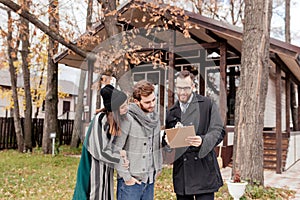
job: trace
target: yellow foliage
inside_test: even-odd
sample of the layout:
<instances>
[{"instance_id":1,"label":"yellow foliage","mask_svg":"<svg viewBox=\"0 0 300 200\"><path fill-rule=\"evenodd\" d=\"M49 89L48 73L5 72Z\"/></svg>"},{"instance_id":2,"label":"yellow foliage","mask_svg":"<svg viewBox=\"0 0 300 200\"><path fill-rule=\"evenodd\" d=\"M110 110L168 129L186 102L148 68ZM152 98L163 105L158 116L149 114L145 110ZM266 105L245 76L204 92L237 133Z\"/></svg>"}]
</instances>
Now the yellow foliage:
<instances>
[{"instance_id":1,"label":"yellow foliage","mask_svg":"<svg viewBox=\"0 0 300 200\"><path fill-rule=\"evenodd\" d=\"M0 65L0 69L3 68L4 69L9 67L9 65L7 61L8 60L3 60L5 61L1 61Z\"/></svg>"},{"instance_id":2,"label":"yellow foliage","mask_svg":"<svg viewBox=\"0 0 300 200\"><path fill-rule=\"evenodd\" d=\"M58 94L58 98L65 98L69 97L69 94L62 92L59 91Z\"/></svg>"},{"instance_id":3,"label":"yellow foliage","mask_svg":"<svg viewBox=\"0 0 300 200\"><path fill-rule=\"evenodd\" d=\"M3 89L5 88L0 87L1 92L0 95L0 99L3 99L7 97L12 96L11 90Z\"/></svg>"},{"instance_id":4,"label":"yellow foliage","mask_svg":"<svg viewBox=\"0 0 300 200\"><path fill-rule=\"evenodd\" d=\"M14 66L16 70L16 73L18 73L21 67L22 63L20 60L15 60L13 63Z\"/></svg>"},{"instance_id":5,"label":"yellow foliage","mask_svg":"<svg viewBox=\"0 0 300 200\"><path fill-rule=\"evenodd\" d=\"M41 107L46 96L46 89L45 91L43 84L40 88L36 89L32 89L31 92L33 103L36 107Z\"/></svg>"}]
</instances>

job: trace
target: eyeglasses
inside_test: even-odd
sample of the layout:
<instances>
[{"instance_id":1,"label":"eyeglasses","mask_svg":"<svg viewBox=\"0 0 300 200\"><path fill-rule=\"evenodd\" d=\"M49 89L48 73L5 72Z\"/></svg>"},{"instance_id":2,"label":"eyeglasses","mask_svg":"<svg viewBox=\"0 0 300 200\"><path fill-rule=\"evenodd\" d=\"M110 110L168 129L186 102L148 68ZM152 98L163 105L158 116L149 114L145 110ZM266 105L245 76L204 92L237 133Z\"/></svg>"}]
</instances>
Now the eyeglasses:
<instances>
[{"instance_id":1,"label":"eyeglasses","mask_svg":"<svg viewBox=\"0 0 300 200\"><path fill-rule=\"evenodd\" d=\"M178 91L182 91L187 92L191 91L192 88L190 87L176 87L177 92Z\"/></svg>"}]
</instances>

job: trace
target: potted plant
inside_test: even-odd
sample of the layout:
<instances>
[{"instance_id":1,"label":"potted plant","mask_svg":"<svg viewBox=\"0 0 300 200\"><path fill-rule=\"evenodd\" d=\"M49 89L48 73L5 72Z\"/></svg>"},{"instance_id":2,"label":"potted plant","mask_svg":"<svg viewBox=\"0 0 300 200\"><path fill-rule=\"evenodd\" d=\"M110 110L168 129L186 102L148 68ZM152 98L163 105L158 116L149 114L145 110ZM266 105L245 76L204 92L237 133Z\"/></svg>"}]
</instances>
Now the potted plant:
<instances>
[{"instance_id":1,"label":"potted plant","mask_svg":"<svg viewBox=\"0 0 300 200\"><path fill-rule=\"evenodd\" d=\"M240 174L239 170L236 170L233 175L233 179L229 180L226 181L228 188L229 194L235 199L233 200L238 200L244 195L246 186L248 183L245 181L241 180Z\"/></svg>"}]
</instances>

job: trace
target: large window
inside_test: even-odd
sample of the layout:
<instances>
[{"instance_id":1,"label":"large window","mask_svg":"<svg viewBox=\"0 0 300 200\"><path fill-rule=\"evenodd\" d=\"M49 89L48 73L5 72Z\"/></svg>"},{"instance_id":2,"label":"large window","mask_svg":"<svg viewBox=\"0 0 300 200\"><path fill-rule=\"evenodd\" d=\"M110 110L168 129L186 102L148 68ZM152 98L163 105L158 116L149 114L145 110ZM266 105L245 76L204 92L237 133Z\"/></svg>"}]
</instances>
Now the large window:
<instances>
[{"instance_id":1,"label":"large window","mask_svg":"<svg viewBox=\"0 0 300 200\"><path fill-rule=\"evenodd\" d=\"M205 70L205 96L209 97L219 106L220 87L220 69L218 66L214 66L212 67L206 67Z\"/></svg>"},{"instance_id":2,"label":"large window","mask_svg":"<svg viewBox=\"0 0 300 200\"><path fill-rule=\"evenodd\" d=\"M234 125L234 120L235 104L236 92L239 85L240 79L240 66L229 66L227 69L227 124L230 125Z\"/></svg>"},{"instance_id":3,"label":"large window","mask_svg":"<svg viewBox=\"0 0 300 200\"><path fill-rule=\"evenodd\" d=\"M234 125L234 121L235 101L237 87L239 86L240 66L228 66L226 72L227 78L226 82L227 100L226 99L227 105L227 125ZM205 72L205 96L206 96L210 97L220 108L219 101L220 103L220 88L224 87L224 85L220 85L220 70L219 66L215 66L211 67L206 67Z\"/></svg>"}]
</instances>

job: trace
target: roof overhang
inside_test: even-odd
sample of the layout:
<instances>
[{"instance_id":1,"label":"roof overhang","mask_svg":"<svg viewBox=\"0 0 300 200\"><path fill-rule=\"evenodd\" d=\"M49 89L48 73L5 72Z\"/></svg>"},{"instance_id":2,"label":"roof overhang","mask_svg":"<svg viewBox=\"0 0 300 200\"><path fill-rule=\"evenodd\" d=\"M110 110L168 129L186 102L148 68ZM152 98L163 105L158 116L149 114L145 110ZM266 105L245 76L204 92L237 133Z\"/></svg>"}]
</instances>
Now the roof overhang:
<instances>
[{"instance_id":1,"label":"roof overhang","mask_svg":"<svg viewBox=\"0 0 300 200\"><path fill-rule=\"evenodd\" d=\"M189 11L184 11L184 15L177 15L178 20L177 23L179 25L184 23L184 17L188 17L188 22L193 25L189 32L193 37L198 39L197 43L214 43L222 41L226 41L230 49L237 54L240 54L242 49L242 29L224 22L214 20ZM137 28L143 28L149 24L151 9L153 9L153 4L150 6L146 3L139 1L137 2L131 1L119 8L117 13L119 22L118 26L120 32L124 31L124 24ZM296 79L300 82L300 47L271 38L270 41L270 53L276 54L293 74ZM76 68L87 69L86 59L67 50L65 50L53 56L54 61ZM87 34L97 36L100 42L85 42L83 49L88 52L92 52L99 44L108 38L105 30L103 24L100 23L95 25L92 30L79 38L79 42ZM192 42L178 34L174 40L177 41L177 45L183 45ZM141 43L148 44L154 36L149 33L148 37L143 37L135 38ZM161 41L168 41L169 37L168 33L160 36L155 35L155 38ZM169 12L163 16L167 20L171 20L172 16ZM164 25L160 18L155 23L159 26ZM161 5L168 9L169 5ZM180 32L180 25L179 28L175 26Z\"/></svg>"}]
</instances>

